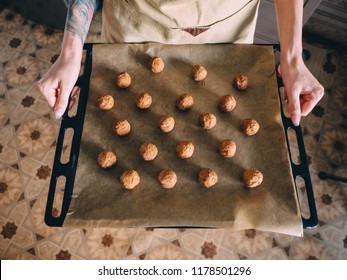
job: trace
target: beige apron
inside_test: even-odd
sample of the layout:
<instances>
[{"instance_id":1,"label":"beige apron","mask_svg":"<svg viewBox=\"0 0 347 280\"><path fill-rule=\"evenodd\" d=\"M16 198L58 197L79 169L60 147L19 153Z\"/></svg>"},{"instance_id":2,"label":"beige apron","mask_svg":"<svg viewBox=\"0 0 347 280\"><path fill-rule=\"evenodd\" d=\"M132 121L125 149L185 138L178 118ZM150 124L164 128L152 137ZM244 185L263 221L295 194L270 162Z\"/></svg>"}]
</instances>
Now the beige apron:
<instances>
[{"instance_id":1,"label":"beige apron","mask_svg":"<svg viewBox=\"0 0 347 280\"><path fill-rule=\"evenodd\" d=\"M103 22L101 38L103 42L120 42L131 43L154 42L166 44L192 44L215 43L253 43L255 29L259 4L259 0L104 0L103 5L102 18Z\"/></svg>"}]
</instances>

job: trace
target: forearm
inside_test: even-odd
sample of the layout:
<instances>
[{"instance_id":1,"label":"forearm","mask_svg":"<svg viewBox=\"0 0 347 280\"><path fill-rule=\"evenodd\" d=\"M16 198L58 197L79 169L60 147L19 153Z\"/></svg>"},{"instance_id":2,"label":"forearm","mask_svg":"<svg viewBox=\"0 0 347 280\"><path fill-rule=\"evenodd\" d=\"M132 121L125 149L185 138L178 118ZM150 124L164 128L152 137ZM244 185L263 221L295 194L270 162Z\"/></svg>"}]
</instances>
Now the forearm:
<instances>
[{"instance_id":1,"label":"forearm","mask_svg":"<svg viewBox=\"0 0 347 280\"><path fill-rule=\"evenodd\" d=\"M67 16L66 21L63 41L62 46L61 55L71 58L76 58L76 60L80 60L82 53L82 48L89 30L90 25L92 20L93 14L96 8L98 0L70 0L68 6Z\"/></svg>"},{"instance_id":2,"label":"forearm","mask_svg":"<svg viewBox=\"0 0 347 280\"><path fill-rule=\"evenodd\" d=\"M314 107L322 97L324 93L324 89L318 81L307 68L302 58L302 33L303 11L303 0L275 0L276 13L277 17L277 22L281 47L281 53L280 60L281 66L280 71L284 86L284 94L292 121L295 126L299 125L301 116L306 116Z\"/></svg>"},{"instance_id":3,"label":"forearm","mask_svg":"<svg viewBox=\"0 0 347 280\"><path fill-rule=\"evenodd\" d=\"M302 48L302 33L303 11L303 0L275 0L275 4L279 36L281 47L281 63L294 64L301 60Z\"/></svg>"}]
</instances>

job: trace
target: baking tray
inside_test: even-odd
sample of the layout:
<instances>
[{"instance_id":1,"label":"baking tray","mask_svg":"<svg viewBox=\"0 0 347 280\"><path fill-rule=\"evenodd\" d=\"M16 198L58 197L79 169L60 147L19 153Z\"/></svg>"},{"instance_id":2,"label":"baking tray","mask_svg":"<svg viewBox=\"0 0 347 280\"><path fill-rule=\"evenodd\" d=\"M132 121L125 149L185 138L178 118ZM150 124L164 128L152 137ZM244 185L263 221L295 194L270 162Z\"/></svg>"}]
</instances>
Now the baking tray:
<instances>
[{"instance_id":1,"label":"baking tray","mask_svg":"<svg viewBox=\"0 0 347 280\"><path fill-rule=\"evenodd\" d=\"M69 116L67 109L63 116L58 136L56 149L47 201L45 215L45 221L48 226L54 226L59 227L63 226L65 219L69 212L70 203L73 196L74 185L79 156L83 128L87 105L90 79L92 70L93 44L85 44L86 55L83 75L78 79L77 84L81 88L80 95L77 107L77 113L73 116ZM298 188L295 178L300 177L304 179L308 205L310 213L309 218L302 217L303 228L312 228L317 226L318 221L312 184L310 177L305 149L302 132L300 126L295 127L292 123L290 119L286 117L283 107L281 105L281 116L286 138L287 146L290 159L290 164L297 192L298 194ZM63 199L59 216L53 215L54 203L55 195L57 187L57 182L60 177L65 177L65 185ZM288 138L288 130L291 129L295 132L300 155L300 164L294 163L291 156L290 142ZM68 162L62 164L61 159L63 148L64 138L68 129L72 129L74 131L71 143L71 148ZM277 76L278 90L283 86L282 80ZM279 46L273 46L274 51L279 51ZM281 99L280 90L279 93Z\"/></svg>"}]
</instances>

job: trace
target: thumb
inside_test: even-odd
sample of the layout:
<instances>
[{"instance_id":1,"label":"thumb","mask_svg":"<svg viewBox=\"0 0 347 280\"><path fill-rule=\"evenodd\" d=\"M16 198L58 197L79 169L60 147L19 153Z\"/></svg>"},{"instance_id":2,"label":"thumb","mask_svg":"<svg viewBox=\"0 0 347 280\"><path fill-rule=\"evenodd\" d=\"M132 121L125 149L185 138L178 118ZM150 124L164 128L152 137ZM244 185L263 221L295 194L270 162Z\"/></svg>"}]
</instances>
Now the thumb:
<instances>
[{"instance_id":1,"label":"thumb","mask_svg":"<svg viewBox=\"0 0 347 280\"><path fill-rule=\"evenodd\" d=\"M61 86L61 88L57 90L57 97L56 102L54 106L54 113L57 120L61 119L67 107L68 103L69 96L69 92L65 90Z\"/></svg>"},{"instance_id":2,"label":"thumb","mask_svg":"<svg viewBox=\"0 0 347 280\"><path fill-rule=\"evenodd\" d=\"M298 126L300 122L301 113L300 96L297 91L292 91L287 93L288 99L288 106L290 117L294 126Z\"/></svg>"}]
</instances>

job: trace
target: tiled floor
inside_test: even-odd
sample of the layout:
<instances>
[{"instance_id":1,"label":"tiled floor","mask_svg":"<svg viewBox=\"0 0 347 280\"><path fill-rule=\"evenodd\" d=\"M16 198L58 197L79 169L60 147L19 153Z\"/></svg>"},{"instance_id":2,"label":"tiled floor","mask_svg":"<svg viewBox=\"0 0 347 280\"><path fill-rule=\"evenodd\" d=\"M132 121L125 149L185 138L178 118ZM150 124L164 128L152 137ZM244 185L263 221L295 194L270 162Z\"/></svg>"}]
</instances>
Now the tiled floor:
<instances>
[{"instance_id":1,"label":"tiled floor","mask_svg":"<svg viewBox=\"0 0 347 280\"><path fill-rule=\"evenodd\" d=\"M313 56L307 63L311 70L325 86L326 93L323 99L308 117L302 121L305 142L314 189L319 218L319 226L312 230L306 230L303 238L273 233L250 230L237 232L221 229L79 229L51 228L46 226L43 219L59 124L54 118L50 109L36 87L37 80L47 71L57 58L62 38L62 33L31 22L7 9L2 9L0 13L0 251L0 259L347 259L347 185L328 180L322 182L317 175L319 171L333 172L347 178L347 53L319 44L305 44ZM98 30L99 22L95 21L91 31ZM97 35L90 34L89 40L95 40Z\"/></svg>"}]
</instances>

